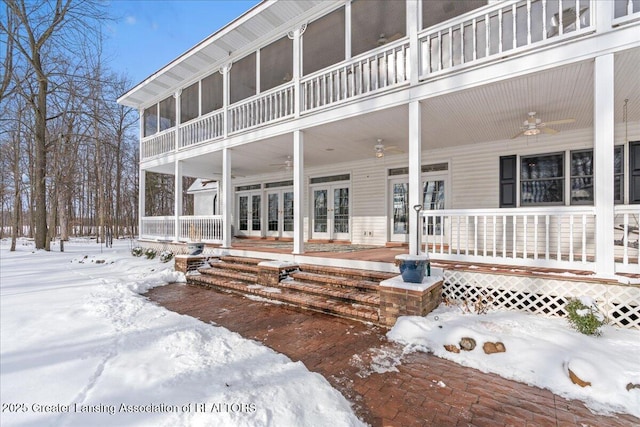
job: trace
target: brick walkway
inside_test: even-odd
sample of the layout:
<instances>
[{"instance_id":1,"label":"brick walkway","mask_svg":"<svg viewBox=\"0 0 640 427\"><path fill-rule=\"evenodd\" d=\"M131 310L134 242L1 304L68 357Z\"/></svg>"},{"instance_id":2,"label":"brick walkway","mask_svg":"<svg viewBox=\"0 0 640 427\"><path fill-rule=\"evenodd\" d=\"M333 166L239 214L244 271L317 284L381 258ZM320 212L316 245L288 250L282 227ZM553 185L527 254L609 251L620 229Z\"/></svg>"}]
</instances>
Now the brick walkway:
<instances>
[{"instance_id":1,"label":"brick walkway","mask_svg":"<svg viewBox=\"0 0 640 427\"><path fill-rule=\"evenodd\" d=\"M403 355L401 347L386 341L384 329L354 321L332 317L319 313L299 310L286 306L248 299L243 296L180 284L174 284L151 290L148 295L150 299L173 311L198 318L205 322L213 322L247 338L257 340L296 361L302 361L309 370L321 374L352 403L355 412L363 421L376 426L639 426L640 419L627 415L609 417L593 415L580 401L569 401L544 390L504 379L496 375L486 374L422 352ZM384 367L393 371L380 373Z\"/></svg>"}]
</instances>

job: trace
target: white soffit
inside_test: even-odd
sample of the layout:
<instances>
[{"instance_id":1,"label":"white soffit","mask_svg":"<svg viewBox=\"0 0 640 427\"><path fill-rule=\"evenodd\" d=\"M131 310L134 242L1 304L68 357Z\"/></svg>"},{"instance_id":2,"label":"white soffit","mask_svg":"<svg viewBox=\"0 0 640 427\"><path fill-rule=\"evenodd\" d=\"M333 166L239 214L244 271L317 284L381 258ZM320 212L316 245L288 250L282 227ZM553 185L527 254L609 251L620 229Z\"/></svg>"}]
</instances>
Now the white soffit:
<instances>
[{"instance_id":1,"label":"white soffit","mask_svg":"<svg viewBox=\"0 0 640 427\"><path fill-rule=\"evenodd\" d=\"M280 1L266 0L198 44L130 90L118 99L119 103L136 108L140 108L158 100L172 90L177 89L183 84L213 71L228 61L230 54L239 53L233 59L237 59L242 55L258 48L263 41L280 33L284 35L295 28L298 23L306 22L305 17L315 16L320 10L331 9L338 3L344 3L340 0L312 0Z\"/></svg>"}]
</instances>

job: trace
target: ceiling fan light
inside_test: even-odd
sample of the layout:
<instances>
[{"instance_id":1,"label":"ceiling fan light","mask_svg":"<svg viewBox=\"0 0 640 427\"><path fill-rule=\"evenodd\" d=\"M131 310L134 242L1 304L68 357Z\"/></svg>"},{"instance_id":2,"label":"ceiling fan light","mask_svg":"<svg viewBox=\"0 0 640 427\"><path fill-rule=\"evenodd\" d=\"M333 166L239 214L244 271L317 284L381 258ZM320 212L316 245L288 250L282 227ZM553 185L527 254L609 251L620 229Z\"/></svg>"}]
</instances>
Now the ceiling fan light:
<instances>
[{"instance_id":1,"label":"ceiling fan light","mask_svg":"<svg viewBox=\"0 0 640 427\"><path fill-rule=\"evenodd\" d=\"M529 136L533 136L537 135L541 133L540 129L534 127L532 128L526 129L523 133L524 135Z\"/></svg>"},{"instance_id":2,"label":"ceiling fan light","mask_svg":"<svg viewBox=\"0 0 640 427\"><path fill-rule=\"evenodd\" d=\"M381 151L376 151L375 155L376 157L377 158L383 158L384 156L384 152L380 150Z\"/></svg>"}]
</instances>

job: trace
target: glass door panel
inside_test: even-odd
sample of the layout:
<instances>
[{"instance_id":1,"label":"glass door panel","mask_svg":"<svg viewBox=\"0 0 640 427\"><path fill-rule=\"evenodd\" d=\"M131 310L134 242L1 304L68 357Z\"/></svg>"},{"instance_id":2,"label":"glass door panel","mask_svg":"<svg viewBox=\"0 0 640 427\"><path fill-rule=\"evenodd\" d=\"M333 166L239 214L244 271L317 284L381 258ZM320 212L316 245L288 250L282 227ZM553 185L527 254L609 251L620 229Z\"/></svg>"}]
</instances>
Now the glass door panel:
<instances>
[{"instance_id":1,"label":"glass door panel","mask_svg":"<svg viewBox=\"0 0 640 427\"><path fill-rule=\"evenodd\" d=\"M332 238L342 240L349 239L349 188L345 187L340 188L334 188L333 193L333 208L332 212L333 216L332 220L333 222L333 234Z\"/></svg>"},{"instance_id":2,"label":"glass door panel","mask_svg":"<svg viewBox=\"0 0 640 427\"><path fill-rule=\"evenodd\" d=\"M399 234L404 235L408 233L409 227L408 220L409 222L408 213L408 183L395 183L392 185L393 191L393 206L392 210L393 228L393 234Z\"/></svg>"},{"instance_id":3,"label":"glass door panel","mask_svg":"<svg viewBox=\"0 0 640 427\"><path fill-rule=\"evenodd\" d=\"M249 196L239 196L238 211L238 229L241 231L248 231L248 202Z\"/></svg>"},{"instance_id":4,"label":"glass door panel","mask_svg":"<svg viewBox=\"0 0 640 427\"><path fill-rule=\"evenodd\" d=\"M328 204L327 200L328 194L328 190L324 189L319 190L314 190L313 195L314 210L313 208L314 215L313 228L314 233L327 233L328 229Z\"/></svg>"},{"instance_id":5,"label":"glass door panel","mask_svg":"<svg viewBox=\"0 0 640 427\"><path fill-rule=\"evenodd\" d=\"M251 230L258 233L261 229L261 195L252 195L252 213Z\"/></svg>"},{"instance_id":6,"label":"glass door panel","mask_svg":"<svg viewBox=\"0 0 640 427\"><path fill-rule=\"evenodd\" d=\"M283 232L288 233L292 233L294 230L294 193L289 191L283 193Z\"/></svg>"},{"instance_id":7,"label":"glass door panel","mask_svg":"<svg viewBox=\"0 0 640 427\"><path fill-rule=\"evenodd\" d=\"M430 210L445 209L445 180L428 180L423 183L423 210ZM423 224L423 234L426 233L430 235L440 235L442 232L442 217L429 217L426 224Z\"/></svg>"},{"instance_id":8,"label":"glass door panel","mask_svg":"<svg viewBox=\"0 0 640 427\"><path fill-rule=\"evenodd\" d=\"M267 226L267 230L270 232L279 232L279 193L271 193L267 195L268 199L268 203Z\"/></svg>"}]
</instances>

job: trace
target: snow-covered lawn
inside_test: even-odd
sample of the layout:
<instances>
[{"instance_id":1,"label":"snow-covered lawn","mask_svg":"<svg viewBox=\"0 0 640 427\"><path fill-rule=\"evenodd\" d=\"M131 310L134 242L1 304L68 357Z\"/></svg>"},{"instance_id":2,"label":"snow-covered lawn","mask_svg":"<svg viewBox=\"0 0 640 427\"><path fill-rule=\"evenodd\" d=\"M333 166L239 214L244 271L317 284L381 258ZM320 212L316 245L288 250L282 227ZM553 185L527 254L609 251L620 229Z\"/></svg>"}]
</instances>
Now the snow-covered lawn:
<instances>
[{"instance_id":1,"label":"snow-covered lawn","mask_svg":"<svg viewBox=\"0 0 640 427\"><path fill-rule=\"evenodd\" d=\"M361 425L345 399L322 376L309 372L304 365L218 326L208 324L160 308L139 295L148 288L185 279L173 271L172 264L130 256L129 241L116 242L113 249L102 248L93 242L77 240L67 244L65 253L34 251L32 244L22 240L17 252L10 253L7 240L0 243L1 426L115 426L222 426L340 426ZM512 312L491 312L485 315L463 314L459 308L441 307L426 317L401 317L387 337L406 346L403 352L428 351L457 363L544 388L568 398L582 400L597 413L625 412L640 417L640 389L628 385L640 385L640 332L604 327L602 337L588 337L570 329L565 319L552 319ZM444 344L458 345L462 337L474 338L477 348L455 354L444 349ZM504 342L505 353L486 354L481 347L486 342ZM572 383L567 374L569 368L592 385L584 388ZM394 366L379 369L368 367L380 373L396 370ZM403 363L400 357L393 364Z\"/></svg>"},{"instance_id":2,"label":"snow-covered lawn","mask_svg":"<svg viewBox=\"0 0 640 427\"><path fill-rule=\"evenodd\" d=\"M0 375L2 411L0 421L1 426L226 426L349 426L362 424L352 412L349 402L320 375L309 372L301 362L296 363L264 346L225 329L165 310L139 296L148 288L185 278L172 270L173 264L131 256L129 241L114 242L114 249L101 248L96 242L76 240L65 245L65 252L34 251L31 243L22 240L16 252L9 252L9 241L3 240L0 247Z\"/></svg>"}]
</instances>

